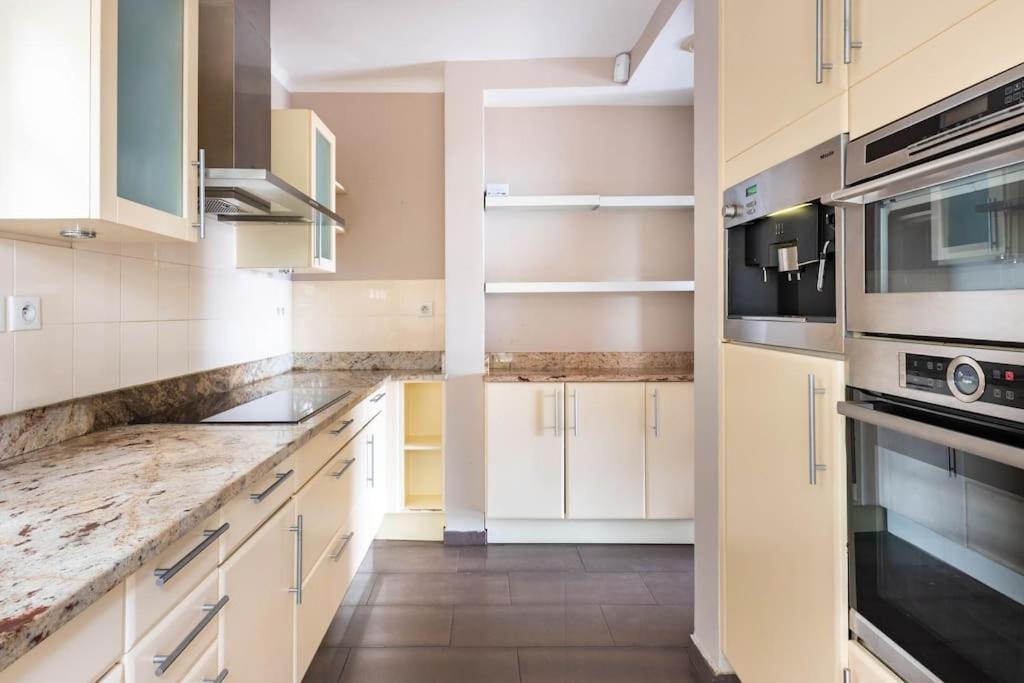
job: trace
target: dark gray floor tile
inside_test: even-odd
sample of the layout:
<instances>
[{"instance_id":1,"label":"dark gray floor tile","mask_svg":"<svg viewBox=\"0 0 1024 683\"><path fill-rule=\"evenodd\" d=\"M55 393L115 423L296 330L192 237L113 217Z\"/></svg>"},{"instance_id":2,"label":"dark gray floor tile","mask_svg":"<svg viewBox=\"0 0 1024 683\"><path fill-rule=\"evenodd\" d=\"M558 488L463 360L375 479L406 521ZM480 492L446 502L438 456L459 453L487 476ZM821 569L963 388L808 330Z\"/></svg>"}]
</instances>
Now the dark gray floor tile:
<instances>
[{"instance_id":1,"label":"dark gray floor tile","mask_svg":"<svg viewBox=\"0 0 1024 683\"><path fill-rule=\"evenodd\" d=\"M344 667L349 650L345 648L333 648L321 647L317 652L301 683L337 683Z\"/></svg>"},{"instance_id":2,"label":"dark gray floor tile","mask_svg":"<svg viewBox=\"0 0 1024 683\"><path fill-rule=\"evenodd\" d=\"M334 615L322 642L321 647L341 647L343 641L349 625L355 615L357 607L356 605L345 605L343 604Z\"/></svg>"},{"instance_id":3,"label":"dark gray floor tile","mask_svg":"<svg viewBox=\"0 0 1024 683\"><path fill-rule=\"evenodd\" d=\"M609 645L613 644L599 606L591 605L513 605L509 606L456 606L452 634L452 646L506 646Z\"/></svg>"},{"instance_id":4,"label":"dark gray floor tile","mask_svg":"<svg viewBox=\"0 0 1024 683\"><path fill-rule=\"evenodd\" d=\"M436 605L467 604L510 604L508 575L504 573L415 573L411 574L380 574L369 600L370 604L413 604Z\"/></svg>"},{"instance_id":5,"label":"dark gray floor tile","mask_svg":"<svg viewBox=\"0 0 1024 683\"><path fill-rule=\"evenodd\" d=\"M519 677L515 649L465 648L361 648L352 650L341 681L348 683L518 683Z\"/></svg>"},{"instance_id":6,"label":"dark gray floor tile","mask_svg":"<svg viewBox=\"0 0 1024 683\"><path fill-rule=\"evenodd\" d=\"M654 604L654 600L641 576L635 573L529 572L515 572L510 574L511 597L513 604Z\"/></svg>"},{"instance_id":7,"label":"dark gray floor tile","mask_svg":"<svg viewBox=\"0 0 1024 683\"><path fill-rule=\"evenodd\" d=\"M601 608L616 645L623 646L686 646L693 629L693 612L692 607L680 605L606 605Z\"/></svg>"},{"instance_id":8,"label":"dark gray floor tile","mask_svg":"<svg viewBox=\"0 0 1024 683\"><path fill-rule=\"evenodd\" d=\"M575 570L582 571L583 567L575 546L557 545L490 545L482 546L465 547L461 549L458 566L459 571L488 571L497 572L520 571L562 571Z\"/></svg>"},{"instance_id":9,"label":"dark gray floor tile","mask_svg":"<svg viewBox=\"0 0 1024 683\"><path fill-rule=\"evenodd\" d=\"M449 547L437 542L375 542L368 552L358 571L362 573L431 572L455 572L458 566L459 548Z\"/></svg>"},{"instance_id":10,"label":"dark gray floor tile","mask_svg":"<svg viewBox=\"0 0 1024 683\"><path fill-rule=\"evenodd\" d=\"M684 648L637 649L633 648L529 648L518 650L522 683L694 683L698 680Z\"/></svg>"},{"instance_id":11,"label":"dark gray floor tile","mask_svg":"<svg viewBox=\"0 0 1024 683\"><path fill-rule=\"evenodd\" d=\"M694 578L691 572L661 572L657 573L647 573L643 575L643 580L658 604L675 605L692 605L694 600Z\"/></svg>"},{"instance_id":12,"label":"dark gray floor tile","mask_svg":"<svg viewBox=\"0 0 1024 683\"><path fill-rule=\"evenodd\" d=\"M344 646L357 647L377 646L392 647L430 645L446 645L450 643L452 620L452 608L436 606L371 606L357 606L341 641Z\"/></svg>"},{"instance_id":13,"label":"dark gray floor tile","mask_svg":"<svg viewBox=\"0 0 1024 683\"><path fill-rule=\"evenodd\" d=\"M356 573L353 577L343 599L343 604L348 605L352 605L367 604L369 598L375 582L377 575L372 573Z\"/></svg>"},{"instance_id":14,"label":"dark gray floor tile","mask_svg":"<svg viewBox=\"0 0 1024 683\"><path fill-rule=\"evenodd\" d=\"M578 549L586 570L592 572L681 572L692 571L693 563L693 546L685 545L581 545Z\"/></svg>"}]
</instances>

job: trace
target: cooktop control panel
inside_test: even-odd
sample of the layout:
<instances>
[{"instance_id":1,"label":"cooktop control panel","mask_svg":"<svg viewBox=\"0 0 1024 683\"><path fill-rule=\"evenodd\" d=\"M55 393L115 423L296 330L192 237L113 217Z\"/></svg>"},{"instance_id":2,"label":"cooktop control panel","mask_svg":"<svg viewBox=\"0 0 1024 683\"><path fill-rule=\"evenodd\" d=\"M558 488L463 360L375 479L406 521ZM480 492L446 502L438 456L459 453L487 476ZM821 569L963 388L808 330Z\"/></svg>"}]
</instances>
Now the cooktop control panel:
<instances>
[{"instance_id":1,"label":"cooktop control panel","mask_svg":"<svg viewBox=\"0 0 1024 683\"><path fill-rule=\"evenodd\" d=\"M977 401L1024 409L1024 366L978 361L968 356L946 357L916 354L900 353L900 385L905 388L952 396L966 403Z\"/></svg>"}]
</instances>

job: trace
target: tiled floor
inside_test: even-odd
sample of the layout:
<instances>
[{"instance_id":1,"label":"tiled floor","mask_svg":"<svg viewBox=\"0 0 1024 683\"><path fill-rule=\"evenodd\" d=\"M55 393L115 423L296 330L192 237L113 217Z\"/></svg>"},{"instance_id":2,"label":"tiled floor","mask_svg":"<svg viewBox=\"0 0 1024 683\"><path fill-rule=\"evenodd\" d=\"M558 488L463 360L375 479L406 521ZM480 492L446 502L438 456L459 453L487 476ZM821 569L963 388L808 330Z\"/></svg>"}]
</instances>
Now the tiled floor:
<instances>
[{"instance_id":1,"label":"tiled floor","mask_svg":"<svg viewBox=\"0 0 1024 683\"><path fill-rule=\"evenodd\" d=\"M693 624L693 546L515 545L458 548L432 543L377 541L366 557L303 683L695 683L685 647Z\"/></svg>"}]
</instances>

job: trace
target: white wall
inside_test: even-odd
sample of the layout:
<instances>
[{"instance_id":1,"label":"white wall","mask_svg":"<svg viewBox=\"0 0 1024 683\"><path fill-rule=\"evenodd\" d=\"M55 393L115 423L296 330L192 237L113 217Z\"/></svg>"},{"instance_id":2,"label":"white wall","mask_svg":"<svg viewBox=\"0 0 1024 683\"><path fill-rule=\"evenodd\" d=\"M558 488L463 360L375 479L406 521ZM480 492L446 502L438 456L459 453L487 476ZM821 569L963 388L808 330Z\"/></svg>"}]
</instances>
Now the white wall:
<instances>
[{"instance_id":1,"label":"white wall","mask_svg":"<svg viewBox=\"0 0 1024 683\"><path fill-rule=\"evenodd\" d=\"M206 240L196 243L128 244L79 242L72 248L15 240L0 239L0 295L41 295L42 329L36 331L0 332L0 414L48 404L128 386L291 352L291 283L286 277L234 269L234 228L209 221Z\"/></svg>"}]
</instances>

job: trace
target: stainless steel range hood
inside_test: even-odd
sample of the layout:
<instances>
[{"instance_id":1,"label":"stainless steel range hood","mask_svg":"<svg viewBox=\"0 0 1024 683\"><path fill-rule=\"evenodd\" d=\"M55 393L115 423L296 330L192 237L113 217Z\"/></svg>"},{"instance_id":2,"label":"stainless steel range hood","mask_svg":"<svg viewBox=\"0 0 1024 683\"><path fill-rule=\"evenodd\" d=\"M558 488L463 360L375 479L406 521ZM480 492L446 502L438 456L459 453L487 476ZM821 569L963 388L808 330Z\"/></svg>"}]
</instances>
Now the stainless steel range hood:
<instances>
[{"instance_id":1,"label":"stainless steel range hood","mask_svg":"<svg viewBox=\"0 0 1024 683\"><path fill-rule=\"evenodd\" d=\"M199 29L199 147L205 150L205 212L226 223L264 222L281 223L310 223L322 221L343 228L346 223L338 214L270 172L271 138L270 0L200 0Z\"/></svg>"}]
</instances>

